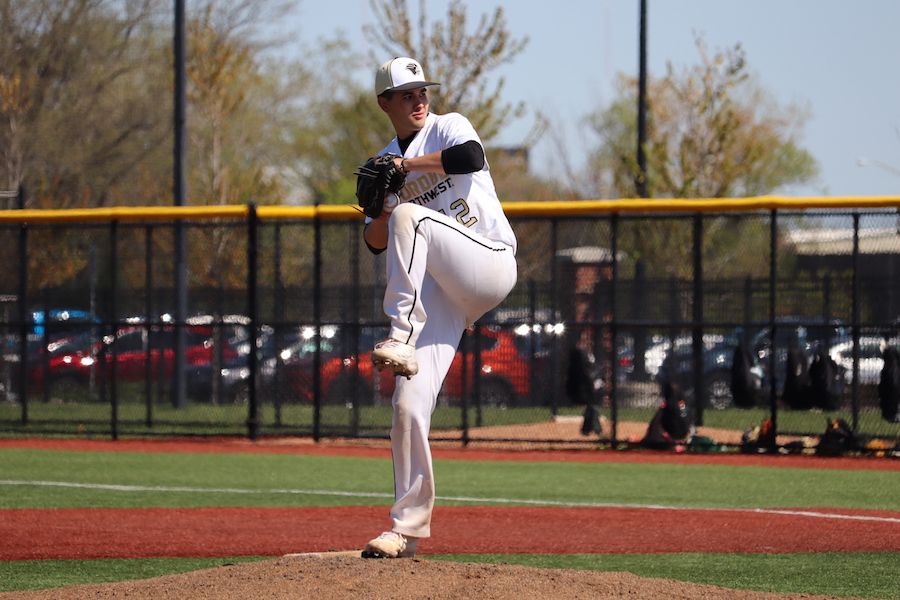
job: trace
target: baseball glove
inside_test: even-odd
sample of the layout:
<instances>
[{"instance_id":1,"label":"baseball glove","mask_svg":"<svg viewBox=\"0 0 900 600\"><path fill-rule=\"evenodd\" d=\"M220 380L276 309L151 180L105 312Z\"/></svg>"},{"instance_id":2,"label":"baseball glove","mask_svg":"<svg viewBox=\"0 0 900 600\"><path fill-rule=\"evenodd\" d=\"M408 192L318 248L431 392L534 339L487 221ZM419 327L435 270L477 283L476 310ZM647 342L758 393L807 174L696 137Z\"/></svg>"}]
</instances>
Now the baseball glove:
<instances>
[{"instance_id":1,"label":"baseball glove","mask_svg":"<svg viewBox=\"0 0 900 600\"><path fill-rule=\"evenodd\" d=\"M358 176L356 194L359 205L366 216L376 219L383 211L387 194L398 194L405 183L406 175L395 166L394 159L400 157L395 154L388 153L371 158L353 174Z\"/></svg>"}]
</instances>

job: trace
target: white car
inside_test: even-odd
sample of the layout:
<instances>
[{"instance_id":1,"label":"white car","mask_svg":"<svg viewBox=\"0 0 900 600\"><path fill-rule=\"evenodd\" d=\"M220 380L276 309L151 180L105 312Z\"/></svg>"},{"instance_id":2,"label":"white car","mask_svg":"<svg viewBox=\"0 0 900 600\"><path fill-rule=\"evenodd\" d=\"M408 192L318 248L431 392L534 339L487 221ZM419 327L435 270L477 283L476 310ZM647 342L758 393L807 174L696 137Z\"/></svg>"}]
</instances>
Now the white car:
<instances>
[{"instance_id":1,"label":"white car","mask_svg":"<svg viewBox=\"0 0 900 600\"><path fill-rule=\"evenodd\" d=\"M859 384L864 385L877 385L880 380L881 372L884 366L883 355L884 350L890 344L882 336L860 336L859 343ZM844 369L845 383L852 384L853 372L853 340L835 345L829 350L829 354L836 363Z\"/></svg>"},{"instance_id":2,"label":"white car","mask_svg":"<svg viewBox=\"0 0 900 600\"><path fill-rule=\"evenodd\" d=\"M656 338L651 340L651 344L645 352L645 369L651 376L656 377L672 347L672 341L668 338ZM679 354L689 352L692 347L693 339L692 335L683 335L675 338L675 352ZM710 349L716 344L722 343L725 339L724 336L717 334L704 334L702 338L704 349Z\"/></svg>"}]
</instances>

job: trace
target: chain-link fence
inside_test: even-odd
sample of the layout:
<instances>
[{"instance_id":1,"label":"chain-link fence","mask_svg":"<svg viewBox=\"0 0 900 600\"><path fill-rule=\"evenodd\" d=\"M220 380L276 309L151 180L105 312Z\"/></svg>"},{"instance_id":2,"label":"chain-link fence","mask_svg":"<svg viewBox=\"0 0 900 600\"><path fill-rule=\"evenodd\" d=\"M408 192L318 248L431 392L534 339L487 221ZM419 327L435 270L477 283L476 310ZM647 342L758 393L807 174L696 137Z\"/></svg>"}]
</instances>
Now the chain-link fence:
<instances>
[{"instance_id":1,"label":"chain-link fence","mask_svg":"<svg viewBox=\"0 0 900 600\"><path fill-rule=\"evenodd\" d=\"M543 445L667 445L687 439L701 447L812 446L839 420L851 431L848 447L893 448L900 438L895 402L900 390L881 382L893 348L900 348L900 239L896 199L793 200L764 198L739 201L620 201L506 205L519 240L519 283L504 303L467 331L442 391L431 428L435 440ZM386 437L390 424L393 377L373 371L368 353L389 327L381 306L385 283L383 257L370 254L361 238L361 219L350 207L235 207L213 209L132 209L73 211L0 211L6 258L0 277L0 334L4 343L0 367L0 431L7 435L197 435Z\"/></svg>"}]
</instances>

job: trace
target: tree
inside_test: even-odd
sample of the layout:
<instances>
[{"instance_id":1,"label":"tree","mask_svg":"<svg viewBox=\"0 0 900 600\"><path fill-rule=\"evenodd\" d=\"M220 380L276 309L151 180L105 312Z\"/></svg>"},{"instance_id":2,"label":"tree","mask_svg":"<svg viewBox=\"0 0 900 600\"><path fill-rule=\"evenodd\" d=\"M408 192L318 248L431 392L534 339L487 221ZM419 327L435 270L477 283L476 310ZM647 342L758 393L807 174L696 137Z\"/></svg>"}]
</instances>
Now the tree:
<instances>
[{"instance_id":1,"label":"tree","mask_svg":"<svg viewBox=\"0 0 900 600\"><path fill-rule=\"evenodd\" d=\"M739 44L730 50L710 56L701 39L696 40L701 62L677 74L670 62L665 78L648 78L647 104L646 179L649 198L717 198L765 195L782 187L809 181L818 173L814 159L798 142L806 114L795 105L782 109L773 102L748 74L744 53ZM620 75L618 96L608 107L588 117L589 123L602 141L588 162L596 197L635 198L635 182L639 172L636 157L637 125L637 80ZM754 249L766 252L766 231L746 219L719 218L705 219L704 246L706 257L704 277L765 273L766 266ZM645 258L648 265L665 265L665 272L650 272L650 276L690 276L691 231L686 223L656 221L652 230L642 221L629 221L621 229L620 243L632 261Z\"/></svg>"},{"instance_id":2,"label":"tree","mask_svg":"<svg viewBox=\"0 0 900 600\"><path fill-rule=\"evenodd\" d=\"M500 100L505 78L500 77L491 89L485 75L512 61L527 46L528 38L514 39L507 29L502 7L497 7L491 16L483 14L473 34L467 32L468 19L465 5L456 0L449 3L446 22L434 21L429 33L425 0L419 0L419 19L416 28L409 22L408 0L369 0L377 23L363 27L369 41L390 57L400 55L415 57L424 65L429 77L442 83L441 88L433 93L435 106L442 112L460 112L468 117L486 143L496 136L509 120L524 115L524 103L505 104ZM385 61L384 55L379 57L373 52L370 58L375 65Z\"/></svg>"},{"instance_id":3,"label":"tree","mask_svg":"<svg viewBox=\"0 0 900 600\"><path fill-rule=\"evenodd\" d=\"M482 15L474 32L468 33L469 20L465 6L459 0L449 4L446 21L429 22L424 1L420 0L415 24L410 20L407 0L369 0L376 22L363 27L366 35L375 48L364 61L349 51L343 40L319 44L319 55L328 57L329 73L340 73L363 66L367 74L374 76L374 67L391 57L402 55L413 56L422 62L430 79L442 82L442 87L430 89L432 109L438 112L460 112L470 119L487 147L495 180L514 179L521 181L528 147L518 156L510 158L504 150L490 148L490 142L509 121L525 113L524 103L502 103L503 77L492 85L487 76L497 68L512 61L526 46L528 38L515 39L508 30L502 7L489 14ZM388 121L375 103L370 85L361 86L351 81L340 80L329 84L327 97L318 97L309 106L306 119L294 129L295 148L303 163L309 184L324 203L352 204L355 178L350 175L358 164L381 150L394 133ZM545 125L539 114L534 130L525 144L535 144ZM529 186L526 190L532 197L536 195Z\"/></svg>"},{"instance_id":4,"label":"tree","mask_svg":"<svg viewBox=\"0 0 900 600\"><path fill-rule=\"evenodd\" d=\"M292 70L292 79L304 87L303 97L292 110L294 118L285 128L289 138L289 154L293 156L292 170L296 175L297 183L307 188L311 197L306 201L311 204L314 198L323 203L344 204L354 202L355 178L351 174L366 158L381 150L393 134L390 123L380 110L369 87L362 87L350 74L359 71L363 64L363 58L351 51L345 39L339 37L333 40L317 40L314 49L304 51Z\"/></svg>"},{"instance_id":5,"label":"tree","mask_svg":"<svg viewBox=\"0 0 900 600\"><path fill-rule=\"evenodd\" d=\"M6 185L13 189L23 183L28 190L29 206L58 207L113 204L119 188L139 162L153 155L164 132L159 123L159 87L147 67L154 56L161 57L146 29L151 25L158 0L131 0L127 2L88 0L1 0L0 21L4 23L4 35L0 37L0 60L5 67L0 86L0 145L6 158L2 165Z\"/></svg>"},{"instance_id":6,"label":"tree","mask_svg":"<svg viewBox=\"0 0 900 600\"><path fill-rule=\"evenodd\" d=\"M229 205L253 202L264 204L272 203L273 186L265 184L263 176L264 155L259 154L261 143L259 126L266 120L260 112L262 105L252 94L262 85L263 77L252 46L236 30L216 25L217 8L210 1L194 16L187 21L187 58L186 62L189 148L188 202L193 205ZM236 238L241 234L230 227L219 227L198 232L192 250L199 258L196 276L216 286L234 283L242 277L242 271L235 267L244 262Z\"/></svg>"},{"instance_id":7,"label":"tree","mask_svg":"<svg viewBox=\"0 0 900 600\"><path fill-rule=\"evenodd\" d=\"M0 178L7 189L25 188L27 208L61 208L112 205L132 201L129 182L142 164L153 163L165 156L159 147L166 134L160 118L165 107L157 100L164 89L154 69L163 55L152 31L159 0L0 0L0 20L5 28L0 40L0 155ZM48 289L74 279L88 265L85 231L36 229L29 234L30 290Z\"/></svg>"},{"instance_id":8,"label":"tree","mask_svg":"<svg viewBox=\"0 0 900 600\"><path fill-rule=\"evenodd\" d=\"M815 160L798 142L806 114L794 105L781 110L748 75L744 53L740 45L710 57L702 40L697 39L701 62L678 74L670 63L665 77L658 79L648 78L647 104L648 121L646 146L648 197L713 198L764 195L782 187L809 181L818 174ZM608 107L590 116L589 123L602 141L590 161L590 170L596 173L595 188L601 197L634 197L634 180L639 173L636 160L636 79L620 75L617 99Z\"/></svg>"}]
</instances>

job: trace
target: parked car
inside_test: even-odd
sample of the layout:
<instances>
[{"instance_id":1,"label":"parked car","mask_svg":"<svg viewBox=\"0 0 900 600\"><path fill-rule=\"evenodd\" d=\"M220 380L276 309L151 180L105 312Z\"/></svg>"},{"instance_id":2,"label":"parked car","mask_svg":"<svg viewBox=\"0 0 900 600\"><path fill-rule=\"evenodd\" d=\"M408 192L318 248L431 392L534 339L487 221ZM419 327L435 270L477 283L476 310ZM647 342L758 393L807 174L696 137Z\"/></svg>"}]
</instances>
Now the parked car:
<instances>
[{"instance_id":1,"label":"parked car","mask_svg":"<svg viewBox=\"0 0 900 600\"><path fill-rule=\"evenodd\" d=\"M474 393L475 385L473 370L476 360L476 352L480 353L479 399L482 406L503 407L524 406L547 399L545 370L549 352L535 347L529 336L517 336L514 332L483 326L476 337L471 329L461 343L467 352L458 351L445 380L441 394L441 402L458 401L462 396L464 387L470 393ZM331 404L346 404L358 398L370 403L389 402L395 387L395 378L390 371L375 372L371 360L371 343L366 350L358 353L358 361L352 353L332 357L322 363L321 386L325 402ZM292 377L291 381L299 395L312 399L312 388L309 380ZM465 357L467 377L464 386L463 365ZM479 347L473 347L477 339Z\"/></svg>"},{"instance_id":2,"label":"parked car","mask_svg":"<svg viewBox=\"0 0 900 600\"><path fill-rule=\"evenodd\" d=\"M282 402L292 400L294 393L288 380L292 377L311 382L317 348L315 337L316 328L312 326L301 327L295 331L276 333L273 328L265 325L260 328L257 350L257 390L267 402L279 397ZM252 346L249 332L245 329L231 342L236 355L221 364L218 401L240 403L247 403L250 395L250 350ZM188 394L196 400L207 401L212 399L212 363L193 366L188 374ZM334 355L338 344L337 337L338 327L327 325L322 327L322 336L317 347L324 360Z\"/></svg>"},{"instance_id":3,"label":"parked car","mask_svg":"<svg viewBox=\"0 0 900 600\"><path fill-rule=\"evenodd\" d=\"M60 395L63 401L73 394L83 394L83 386L92 381L110 380L115 375L119 381L144 381L148 376L166 382L172 382L175 366L175 354L176 334L175 326L155 325L149 328L142 326L130 326L121 328L113 335L97 340L92 337L83 338L80 343L73 343L49 358L46 372L42 367L33 370L32 382L35 386L50 385L54 395ZM186 326L185 363L187 367L211 363L215 348L213 330L205 326ZM223 341L220 351L227 361L236 354L227 341Z\"/></svg>"},{"instance_id":4,"label":"parked car","mask_svg":"<svg viewBox=\"0 0 900 600\"><path fill-rule=\"evenodd\" d=\"M31 316L32 325L29 329L29 338L42 338L47 333L51 335L69 334L73 331L83 331L86 325L100 325L100 319L88 311L76 309L64 309L57 309L32 311Z\"/></svg>"},{"instance_id":5,"label":"parked car","mask_svg":"<svg viewBox=\"0 0 900 600\"><path fill-rule=\"evenodd\" d=\"M654 377L658 377L665 361L673 356L681 357L686 356L689 361L692 354L693 342L693 337L689 335L680 335L673 340L669 338L655 338L645 352L645 368L648 374ZM706 350L711 350L725 341L725 337L718 334L704 334L701 339Z\"/></svg>"},{"instance_id":6,"label":"parked car","mask_svg":"<svg viewBox=\"0 0 900 600\"><path fill-rule=\"evenodd\" d=\"M788 351L793 348L803 349L810 361L819 348L827 349L835 343L848 339L847 332L837 320L816 324L814 319L794 317L777 318L775 346L771 343L769 326L762 324L746 328L739 327L726 336L704 336L701 357L703 395L708 400L705 408L724 409L734 405L734 396L731 388L732 376L731 371L735 350L743 344L749 352L751 361L750 372L757 397L762 398L768 397L773 379L776 385L776 394L781 397L784 387ZM694 398L695 375L692 336L676 338L674 349L669 348L655 377L660 383L671 382L677 384L689 400ZM775 351L775 378L771 372L771 353Z\"/></svg>"},{"instance_id":7,"label":"parked car","mask_svg":"<svg viewBox=\"0 0 900 600\"><path fill-rule=\"evenodd\" d=\"M859 384L876 386L879 382L884 364L883 351L890 345L896 346L900 345L900 340L887 341L883 336L859 336L859 354L858 358L859 370ZM836 344L829 349L829 354L836 363L841 366L846 384L851 384L853 377L853 341L849 340Z\"/></svg>"}]
</instances>

